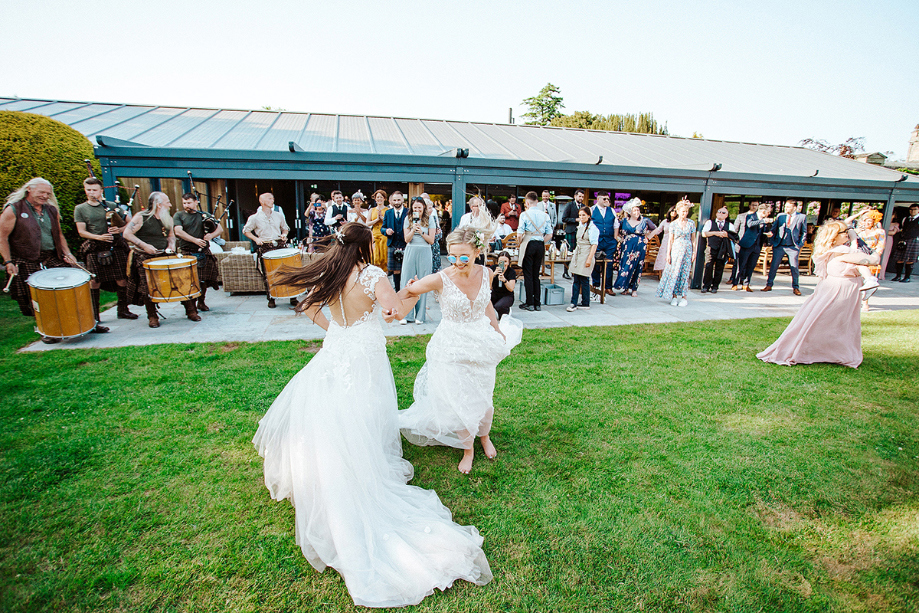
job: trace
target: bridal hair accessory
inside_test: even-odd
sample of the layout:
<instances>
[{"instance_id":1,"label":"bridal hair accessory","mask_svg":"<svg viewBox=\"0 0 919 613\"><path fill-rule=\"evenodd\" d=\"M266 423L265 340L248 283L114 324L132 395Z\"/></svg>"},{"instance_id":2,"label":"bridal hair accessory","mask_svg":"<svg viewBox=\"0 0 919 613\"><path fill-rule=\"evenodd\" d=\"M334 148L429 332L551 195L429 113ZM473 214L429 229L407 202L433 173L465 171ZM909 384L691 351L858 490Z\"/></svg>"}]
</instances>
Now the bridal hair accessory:
<instances>
[{"instance_id":1,"label":"bridal hair accessory","mask_svg":"<svg viewBox=\"0 0 919 613\"><path fill-rule=\"evenodd\" d=\"M345 245L345 238L344 233L340 230L336 230L334 234L335 237L341 245Z\"/></svg>"},{"instance_id":2,"label":"bridal hair accessory","mask_svg":"<svg viewBox=\"0 0 919 613\"><path fill-rule=\"evenodd\" d=\"M476 249L480 250L484 250L485 246L485 236L483 232L475 232L472 244Z\"/></svg>"}]
</instances>

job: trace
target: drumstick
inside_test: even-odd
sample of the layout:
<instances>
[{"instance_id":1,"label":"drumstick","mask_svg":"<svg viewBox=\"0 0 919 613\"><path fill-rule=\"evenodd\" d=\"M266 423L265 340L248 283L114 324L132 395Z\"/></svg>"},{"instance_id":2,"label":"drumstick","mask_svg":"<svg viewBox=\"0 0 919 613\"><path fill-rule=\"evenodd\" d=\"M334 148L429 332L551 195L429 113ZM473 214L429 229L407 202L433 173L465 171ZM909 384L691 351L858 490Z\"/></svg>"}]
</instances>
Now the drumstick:
<instances>
[{"instance_id":1,"label":"drumstick","mask_svg":"<svg viewBox=\"0 0 919 613\"><path fill-rule=\"evenodd\" d=\"M91 278L95 278L96 276L95 274L91 272L87 269L82 266L77 262L74 262L74 266L75 266L80 269L89 274Z\"/></svg>"},{"instance_id":2,"label":"drumstick","mask_svg":"<svg viewBox=\"0 0 919 613\"><path fill-rule=\"evenodd\" d=\"M15 273L10 276L8 281L6 285L3 290L4 293L8 293L10 292L10 288L13 280L17 275Z\"/></svg>"}]
</instances>

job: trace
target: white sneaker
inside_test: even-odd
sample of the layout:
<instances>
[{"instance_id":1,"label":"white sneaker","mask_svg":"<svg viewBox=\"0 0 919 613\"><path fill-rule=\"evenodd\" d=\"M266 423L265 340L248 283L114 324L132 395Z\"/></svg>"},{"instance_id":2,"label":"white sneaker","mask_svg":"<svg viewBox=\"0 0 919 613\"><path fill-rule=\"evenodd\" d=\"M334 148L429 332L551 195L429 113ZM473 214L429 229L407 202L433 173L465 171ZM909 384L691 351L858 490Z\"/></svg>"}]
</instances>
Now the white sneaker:
<instances>
[{"instance_id":1,"label":"white sneaker","mask_svg":"<svg viewBox=\"0 0 919 613\"><path fill-rule=\"evenodd\" d=\"M872 276L864 282L863 286L860 289L860 291L865 291L873 289L879 287L879 283L877 278Z\"/></svg>"},{"instance_id":2,"label":"white sneaker","mask_svg":"<svg viewBox=\"0 0 919 613\"><path fill-rule=\"evenodd\" d=\"M566 307L566 311L569 312L573 312L577 310L577 307L574 305L570 305Z\"/></svg>"},{"instance_id":3,"label":"white sneaker","mask_svg":"<svg viewBox=\"0 0 919 613\"><path fill-rule=\"evenodd\" d=\"M677 305L677 306L682 307L688 306L687 305L688 303L686 298L681 298Z\"/></svg>"},{"instance_id":4,"label":"white sneaker","mask_svg":"<svg viewBox=\"0 0 919 613\"><path fill-rule=\"evenodd\" d=\"M423 325L424 323L424 322L420 320L416 320L415 323L418 325Z\"/></svg>"},{"instance_id":5,"label":"white sneaker","mask_svg":"<svg viewBox=\"0 0 919 613\"><path fill-rule=\"evenodd\" d=\"M589 305L587 306L581 306L577 307L578 309L583 310L590 310L591 307Z\"/></svg>"},{"instance_id":6,"label":"white sneaker","mask_svg":"<svg viewBox=\"0 0 919 613\"><path fill-rule=\"evenodd\" d=\"M679 299L675 297L672 300L670 303L671 306L677 306L679 301Z\"/></svg>"},{"instance_id":7,"label":"white sneaker","mask_svg":"<svg viewBox=\"0 0 919 613\"><path fill-rule=\"evenodd\" d=\"M402 325L407 325L407 323L408 323L406 319L401 319L403 320L399 320L399 324Z\"/></svg>"},{"instance_id":8,"label":"white sneaker","mask_svg":"<svg viewBox=\"0 0 919 613\"><path fill-rule=\"evenodd\" d=\"M600 296L597 294L591 294L590 301L599 303L601 300Z\"/></svg>"}]
</instances>

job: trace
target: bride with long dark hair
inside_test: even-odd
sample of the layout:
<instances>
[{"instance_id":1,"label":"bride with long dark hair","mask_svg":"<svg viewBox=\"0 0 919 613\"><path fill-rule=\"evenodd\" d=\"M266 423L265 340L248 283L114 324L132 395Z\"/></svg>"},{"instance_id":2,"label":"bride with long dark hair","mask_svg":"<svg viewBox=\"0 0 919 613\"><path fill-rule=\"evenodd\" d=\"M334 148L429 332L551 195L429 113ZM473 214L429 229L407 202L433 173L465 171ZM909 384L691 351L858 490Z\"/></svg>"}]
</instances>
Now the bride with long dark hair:
<instances>
[{"instance_id":1,"label":"bride with long dark hair","mask_svg":"<svg viewBox=\"0 0 919 613\"><path fill-rule=\"evenodd\" d=\"M295 508L296 539L305 557L319 572L330 566L341 574L355 603L366 607L390 607L416 604L436 589L445 590L458 578L483 586L493 578L482 547L483 539L474 527L457 525L435 492L408 485L414 469L402 456L397 417L396 391L380 319L391 321L414 306L415 299L399 300L381 268L370 265L372 230L361 223L347 223L332 238L332 245L323 256L302 269L282 268L275 281L309 290L296 309L328 331L321 349L290 381L261 420L253 441L264 461L265 484L275 500L290 499ZM322 313L327 306L331 320Z\"/></svg>"}]
</instances>

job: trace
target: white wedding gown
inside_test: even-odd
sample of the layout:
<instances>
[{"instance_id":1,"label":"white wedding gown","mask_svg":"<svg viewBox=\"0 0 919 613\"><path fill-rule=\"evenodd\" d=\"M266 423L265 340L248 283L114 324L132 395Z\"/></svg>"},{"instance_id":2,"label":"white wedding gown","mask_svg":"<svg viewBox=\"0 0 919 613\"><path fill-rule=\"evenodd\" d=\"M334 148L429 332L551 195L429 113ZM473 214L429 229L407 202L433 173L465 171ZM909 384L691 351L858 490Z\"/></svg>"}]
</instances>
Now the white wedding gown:
<instances>
[{"instance_id":1,"label":"white wedding gown","mask_svg":"<svg viewBox=\"0 0 919 613\"><path fill-rule=\"evenodd\" d=\"M264 461L265 482L274 500L289 498L295 507L297 543L310 563L320 572L330 565L342 575L355 604L371 607L392 607L416 604L436 589L448 589L457 578L483 586L493 578L482 547L483 539L474 527L457 525L435 492L408 485L414 469L402 456L397 420L396 392L374 290L377 282L389 283L383 270L369 265L357 277L374 306L354 323L343 327L331 320L321 351L290 381L261 420L253 441Z\"/></svg>"},{"instance_id":2,"label":"white wedding gown","mask_svg":"<svg viewBox=\"0 0 919 613\"><path fill-rule=\"evenodd\" d=\"M399 412L399 426L406 439L416 445L442 445L467 449L471 447L476 437L488 434L493 418L493 395L497 366L522 339L522 323L506 314L498 324L506 340L493 328L486 314L491 295L489 270L483 268L482 283L474 300L470 300L453 282L445 271L440 271L443 287L440 297L442 319L426 348L426 362L417 375L414 387L414 403L407 409Z\"/></svg>"}]
</instances>

